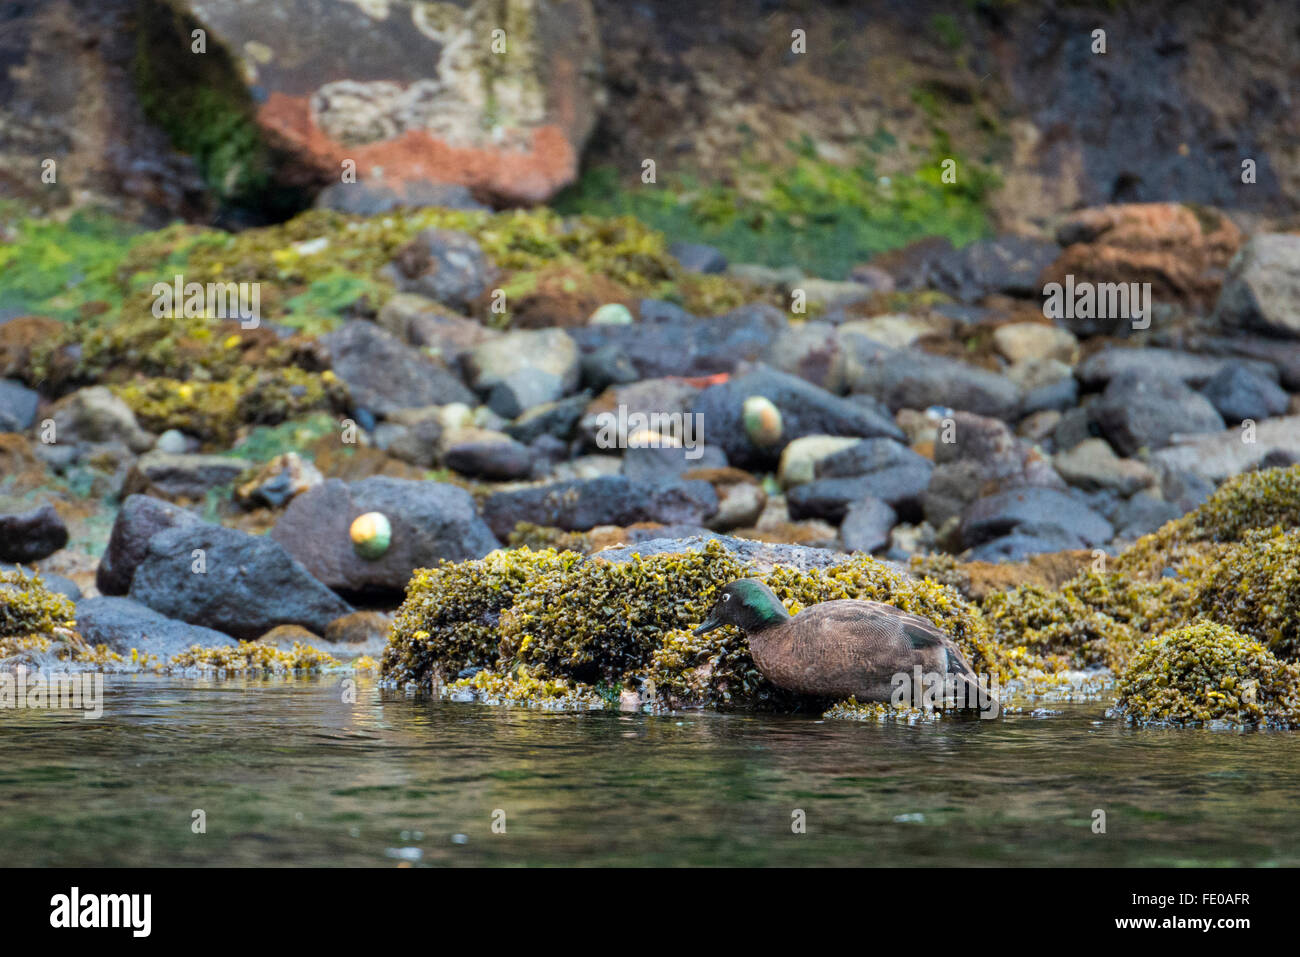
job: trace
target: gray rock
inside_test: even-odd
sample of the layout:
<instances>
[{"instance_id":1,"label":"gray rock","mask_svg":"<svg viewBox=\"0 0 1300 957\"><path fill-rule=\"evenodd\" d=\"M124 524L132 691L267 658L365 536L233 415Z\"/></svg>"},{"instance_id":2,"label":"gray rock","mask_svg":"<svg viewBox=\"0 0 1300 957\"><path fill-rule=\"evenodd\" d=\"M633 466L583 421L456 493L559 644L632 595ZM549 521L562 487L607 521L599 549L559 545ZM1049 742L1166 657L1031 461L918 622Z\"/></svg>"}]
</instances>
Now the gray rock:
<instances>
[{"instance_id":1,"label":"gray rock","mask_svg":"<svg viewBox=\"0 0 1300 957\"><path fill-rule=\"evenodd\" d=\"M497 481L503 481L527 478L534 468L534 455L527 447L502 433L473 429L454 434L447 438L443 454L443 465L463 475Z\"/></svg>"},{"instance_id":2,"label":"gray rock","mask_svg":"<svg viewBox=\"0 0 1300 957\"><path fill-rule=\"evenodd\" d=\"M545 435L563 440L570 437L592 397L590 392L584 391L572 396L533 406L504 428L505 433L521 443L530 444Z\"/></svg>"},{"instance_id":3,"label":"gray rock","mask_svg":"<svg viewBox=\"0 0 1300 957\"><path fill-rule=\"evenodd\" d=\"M846 512L839 531L841 541L846 551L874 552L884 548L889 544L891 531L898 520L897 513L885 502L873 497L867 497L852 503Z\"/></svg>"},{"instance_id":4,"label":"gray rock","mask_svg":"<svg viewBox=\"0 0 1300 957\"><path fill-rule=\"evenodd\" d=\"M445 229L430 228L422 231L406 245L398 250L393 262L400 291L420 294L465 313L486 291L497 273L474 237L464 233Z\"/></svg>"},{"instance_id":5,"label":"gray rock","mask_svg":"<svg viewBox=\"0 0 1300 957\"><path fill-rule=\"evenodd\" d=\"M164 500L146 495L135 494L127 497L117 515L107 545L96 572L96 583L100 592L106 595L124 595L128 593L136 568L145 556L148 543L154 534L166 529L201 524L201 519L192 512Z\"/></svg>"},{"instance_id":6,"label":"gray rock","mask_svg":"<svg viewBox=\"0 0 1300 957\"><path fill-rule=\"evenodd\" d=\"M79 601L76 606L77 629L87 642L93 645L103 644L116 654L129 655L133 648L144 654L151 654L163 661L196 645L207 648L237 645L235 639L219 631L167 617L137 601L122 597L102 596Z\"/></svg>"},{"instance_id":7,"label":"gray rock","mask_svg":"<svg viewBox=\"0 0 1300 957\"><path fill-rule=\"evenodd\" d=\"M606 476L495 492L484 502L484 519L499 538L505 539L519 522L560 528L567 531L584 531L599 525L625 526L640 522L654 522L702 526L718 509L718 496L710 483L698 480L669 482L635 482L623 476Z\"/></svg>"},{"instance_id":8,"label":"gray rock","mask_svg":"<svg viewBox=\"0 0 1300 957\"><path fill-rule=\"evenodd\" d=\"M1213 404L1227 424L1235 424L1247 419L1260 420L1283 414L1289 409L1290 398L1274 381L1253 369L1237 365L1231 365L1224 368L1207 382L1200 392Z\"/></svg>"},{"instance_id":9,"label":"gray rock","mask_svg":"<svg viewBox=\"0 0 1300 957\"><path fill-rule=\"evenodd\" d=\"M1157 530L1164 524L1181 516L1183 512L1177 505L1144 492L1139 492L1121 504L1112 519L1117 529L1116 537L1120 539L1134 540Z\"/></svg>"},{"instance_id":10,"label":"gray rock","mask_svg":"<svg viewBox=\"0 0 1300 957\"><path fill-rule=\"evenodd\" d=\"M775 465L784 447L795 438L820 434L840 436L904 438L902 431L889 419L863 406L833 395L797 377L769 369L760 369L706 389L697 397L692 411L702 415L706 441L721 446L731 464L742 468L769 467ZM772 402L781 413L782 431L779 441L768 447L760 448L751 441L744 428L742 411L745 400L752 396L761 396Z\"/></svg>"},{"instance_id":11,"label":"gray rock","mask_svg":"<svg viewBox=\"0 0 1300 957\"><path fill-rule=\"evenodd\" d=\"M399 183L395 189L385 185L359 181L348 183L333 183L317 194L314 205L318 208L333 210L347 214L369 217L403 208L437 207L469 211L489 211L490 208L476 201L466 187L458 184L415 181Z\"/></svg>"},{"instance_id":12,"label":"gray rock","mask_svg":"<svg viewBox=\"0 0 1300 957\"><path fill-rule=\"evenodd\" d=\"M450 314L447 308L419 295L399 293L391 297L380 310L375 323L403 343L417 347L445 362L452 369L465 351L487 341L500 337L502 333L487 327L476 320Z\"/></svg>"},{"instance_id":13,"label":"gray rock","mask_svg":"<svg viewBox=\"0 0 1300 957\"><path fill-rule=\"evenodd\" d=\"M1165 379L1130 371L1113 378L1103 394L1091 407L1093 419L1111 444L1124 456L1132 456L1142 449L1156 450L1168 445L1175 435L1217 432L1225 428L1223 418L1206 398L1176 379Z\"/></svg>"},{"instance_id":14,"label":"gray rock","mask_svg":"<svg viewBox=\"0 0 1300 957\"><path fill-rule=\"evenodd\" d=\"M1017 532L1028 535L1024 527L1029 527L1036 537L1041 537L1045 528L1053 526L1091 546L1106 543L1113 535L1113 528L1106 520L1069 493L1043 487L1022 487L977 500L966 510L961 523L962 540L968 548Z\"/></svg>"},{"instance_id":15,"label":"gray rock","mask_svg":"<svg viewBox=\"0 0 1300 957\"><path fill-rule=\"evenodd\" d=\"M487 400L492 410L507 418L514 418L531 408L560 398L576 389L579 379L579 353L573 338L562 329L543 329L513 332L468 350L461 359L469 385Z\"/></svg>"},{"instance_id":16,"label":"gray rock","mask_svg":"<svg viewBox=\"0 0 1300 957\"><path fill-rule=\"evenodd\" d=\"M67 528L62 519L50 503L46 502L25 512L0 514L0 561L28 563L40 560L60 550L67 544L69 536Z\"/></svg>"},{"instance_id":17,"label":"gray rock","mask_svg":"<svg viewBox=\"0 0 1300 957\"><path fill-rule=\"evenodd\" d=\"M210 490L228 485L254 465L249 460L214 454L171 454L159 451L154 451L141 456L132 467L127 476L124 489L125 494L150 494L165 498L197 500L204 498Z\"/></svg>"},{"instance_id":18,"label":"gray rock","mask_svg":"<svg viewBox=\"0 0 1300 957\"><path fill-rule=\"evenodd\" d=\"M921 459L923 464L909 463L886 467L866 475L838 478L824 478L790 489L785 498L791 519L822 518L833 523L841 522L851 504L863 498L871 497L879 499L898 509L911 513L919 513L921 500L930 482L932 468L927 460Z\"/></svg>"},{"instance_id":19,"label":"gray rock","mask_svg":"<svg viewBox=\"0 0 1300 957\"><path fill-rule=\"evenodd\" d=\"M1125 497L1156 483L1156 477L1152 470L1141 462L1116 456L1110 445L1103 439L1091 438L1064 452L1058 453L1053 460L1054 467L1067 482L1086 491L1110 489Z\"/></svg>"},{"instance_id":20,"label":"gray rock","mask_svg":"<svg viewBox=\"0 0 1300 957\"><path fill-rule=\"evenodd\" d=\"M928 238L891 257L890 273L897 288L905 290L936 289L965 302L974 302L991 293L999 292L1022 297L1033 297L1039 293L1038 275L1059 255L1059 246L1051 242L1016 236L1005 236L976 242L956 250L948 240Z\"/></svg>"},{"instance_id":21,"label":"gray rock","mask_svg":"<svg viewBox=\"0 0 1300 957\"><path fill-rule=\"evenodd\" d=\"M725 468L728 464L724 453L716 446L707 446L690 449L669 446L653 447L629 447L622 456L621 474L634 482L661 482L678 480L683 473L702 468Z\"/></svg>"},{"instance_id":22,"label":"gray rock","mask_svg":"<svg viewBox=\"0 0 1300 957\"><path fill-rule=\"evenodd\" d=\"M1252 359L1228 358L1198 354L1178 350L1152 347L1133 348L1115 347L1096 352L1076 367L1075 376L1085 389L1100 389L1119 376L1136 373L1152 378L1180 381L1193 388L1199 388L1225 368L1243 365L1275 381L1278 376L1277 370L1268 362Z\"/></svg>"},{"instance_id":23,"label":"gray rock","mask_svg":"<svg viewBox=\"0 0 1300 957\"><path fill-rule=\"evenodd\" d=\"M403 409L460 402L475 404L474 396L456 376L427 356L403 343L371 322L354 320L321 337L320 341L329 351L333 370L350 390L355 406L381 416Z\"/></svg>"},{"instance_id":24,"label":"gray rock","mask_svg":"<svg viewBox=\"0 0 1300 957\"><path fill-rule=\"evenodd\" d=\"M700 243L676 242L669 245L669 251L687 271L706 274L720 274L725 272L728 264L725 256L716 247Z\"/></svg>"},{"instance_id":25,"label":"gray rock","mask_svg":"<svg viewBox=\"0 0 1300 957\"><path fill-rule=\"evenodd\" d=\"M30 427L34 421L40 398L39 394L17 381L6 379L0 379L0 432L21 432Z\"/></svg>"},{"instance_id":26,"label":"gray rock","mask_svg":"<svg viewBox=\"0 0 1300 957\"><path fill-rule=\"evenodd\" d=\"M1241 427L1228 428L1224 431L1190 438L1174 446L1157 451L1150 457L1153 467L1168 469L1176 472L1193 473L1211 482L1217 483L1256 466L1273 450L1300 450L1300 416L1287 416L1269 419L1259 423L1254 429L1254 442L1243 441L1244 433ZM1166 493L1165 498L1175 501L1175 496Z\"/></svg>"},{"instance_id":27,"label":"gray rock","mask_svg":"<svg viewBox=\"0 0 1300 957\"><path fill-rule=\"evenodd\" d=\"M1215 310L1214 319L1223 329L1260 331L1277 336L1300 338L1300 234L1264 233L1250 237L1233 258Z\"/></svg>"},{"instance_id":28,"label":"gray rock","mask_svg":"<svg viewBox=\"0 0 1300 957\"><path fill-rule=\"evenodd\" d=\"M55 424L55 443L66 444L76 442L105 443L120 442L137 454L148 451L154 445L154 437L139 425L132 410L105 386L93 386L81 389L61 399L52 407L50 416Z\"/></svg>"},{"instance_id":29,"label":"gray rock","mask_svg":"<svg viewBox=\"0 0 1300 957\"><path fill-rule=\"evenodd\" d=\"M136 568L128 596L162 614L194 624L205 624L240 639L252 640L279 624L299 624L319 634L333 620L352 611L351 607L310 574L277 540L204 523L163 530L150 537L144 558ZM202 560L203 573L196 572L195 563ZM311 493L295 498L295 504Z\"/></svg>"},{"instance_id":30,"label":"gray rock","mask_svg":"<svg viewBox=\"0 0 1300 957\"><path fill-rule=\"evenodd\" d=\"M963 555L965 560L992 562L1022 561L1034 555L1085 548L1087 544L1078 536L1056 526L1031 527L997 538L971 549Z\"/></svg>"},{"instance_id":31,"label":"gray rock","mask_svg":"<svg viewBox=\"0 0 1300 957\"><path fill-rule=\"evenodd\" d=\"M582 383L592 392L599 392L612 385L629 384L641 380L641 375L626 349L618 344L607 344L583 355L580 361Z\"/></svg>"},{"instance_id":32,"label":"gray rock","mask_svg":"<svg viewBox=\"0 0 1300 957\"><path fill-rule=\"evenodd\" d=\"M500 545L479 517L470 494L460 487L436 482L374 477L348 483L334 478L294 498L269 535L313 575L331 587L346 592L397 592L404 589L414 569L436 565L442 559L457 561L480 558ZM392 528L391 546L382 557L366 561L355 553L349 534L350 525L358 516L372 511L384 513Z\"/></svg>"}]
</instances>

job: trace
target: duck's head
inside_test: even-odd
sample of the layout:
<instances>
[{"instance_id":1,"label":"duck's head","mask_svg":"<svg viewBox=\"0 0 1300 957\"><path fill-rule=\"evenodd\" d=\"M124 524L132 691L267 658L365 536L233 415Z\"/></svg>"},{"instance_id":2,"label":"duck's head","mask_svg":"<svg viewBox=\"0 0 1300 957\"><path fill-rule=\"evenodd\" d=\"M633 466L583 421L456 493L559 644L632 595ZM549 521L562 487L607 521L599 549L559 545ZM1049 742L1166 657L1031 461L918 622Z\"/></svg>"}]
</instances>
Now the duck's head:
<instances>
[{"instance_id":1,"label":"duck's head","mask_svg":"<svg viewBox=\"0 0 1300 957\"><path fill-rule=\"evenodd\" d=\"M789 619L789 615L779 599L766 584L756 579L746 578L732 582L723 589L706 620L694 633L698 637L726 624L735 625L748 634Z\"/></svg>"}]
</instances>

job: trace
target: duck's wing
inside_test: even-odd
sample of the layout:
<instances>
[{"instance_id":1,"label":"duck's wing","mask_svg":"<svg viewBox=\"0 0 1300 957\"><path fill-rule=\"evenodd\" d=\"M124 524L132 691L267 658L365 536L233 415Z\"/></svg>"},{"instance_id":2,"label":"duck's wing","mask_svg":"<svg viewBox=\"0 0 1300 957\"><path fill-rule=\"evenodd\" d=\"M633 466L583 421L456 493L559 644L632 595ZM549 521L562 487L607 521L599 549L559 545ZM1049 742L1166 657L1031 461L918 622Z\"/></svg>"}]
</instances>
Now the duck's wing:
<instances>
[{"instance_id":1,"label":"duck's wing","mask_svg":"<svg viewBox=\"0 0 1300 957\"><path fill-rule=\"evenodd\" d=\"M858 604L871 606L872 616L895 622L914 650L925 651L942 647L946 653L947 666L946 671L954 674L973 675L973 670L960 649L949 635L928 619L902 611L892 606L877 602L864 602Z\"/></svg>"}]
</instances>

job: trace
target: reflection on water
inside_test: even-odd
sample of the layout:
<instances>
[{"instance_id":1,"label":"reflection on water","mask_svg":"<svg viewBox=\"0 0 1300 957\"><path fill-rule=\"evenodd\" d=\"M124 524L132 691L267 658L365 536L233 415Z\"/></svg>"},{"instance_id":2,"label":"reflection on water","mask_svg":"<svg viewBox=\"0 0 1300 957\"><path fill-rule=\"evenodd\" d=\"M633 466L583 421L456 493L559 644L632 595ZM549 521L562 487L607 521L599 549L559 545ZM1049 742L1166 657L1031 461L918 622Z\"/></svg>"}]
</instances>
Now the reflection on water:
<instances>
[{"instance_id":1,"label":"reflection on water","mask_svg":"<svg viewBox=\"0 0 1300 957\"><path fill-rule=\"evenodd\" d=\"M0 865L178 865L610 864L945 865L949 864L1300 865L1300 775L1292 736L1195 731L1133 731L1104 718L1099 704L1062 705L1054 716L900 726L817 721L813 718L702 714L663 717L606 713L578 715L407 699L362 680L353 703L344 703L338 676L298 680L205 682L148 676L113 676L106 680L104 718L93 722L68 713L0 711ZM1093 809L1105 810L1107 834L1092 833ZM794 810L806 812L806 834L791 833ZM191 832L196 809L206 816L206 834ZM496 811L504 811L505 834L493 832Z\"/></svg>"}]
</instances>

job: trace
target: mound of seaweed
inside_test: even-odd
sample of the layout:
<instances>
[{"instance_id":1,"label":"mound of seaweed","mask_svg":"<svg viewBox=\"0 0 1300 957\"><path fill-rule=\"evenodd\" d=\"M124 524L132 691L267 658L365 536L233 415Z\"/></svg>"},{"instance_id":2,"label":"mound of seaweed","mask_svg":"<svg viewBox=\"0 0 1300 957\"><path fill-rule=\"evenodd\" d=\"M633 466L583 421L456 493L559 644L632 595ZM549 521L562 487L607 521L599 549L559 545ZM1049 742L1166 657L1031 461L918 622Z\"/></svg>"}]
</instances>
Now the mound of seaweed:
<instances>
[{"instance_id":1,"label":"mound of seaweed","mask_svg":"<svg viewBox=\"0 0 1300 957\"><path fill-rule=\"evenodd\" d=\"M1118 711L1137 723L1186 724L1219 721L1242 726L1260 725L1283 728L1300 728L1300 665L1283 663L1259 643L1223 625L1210 622L1197 622L1150 639L1137 651L1118 681Z\"/></svg>"},{"instance_id":2,"label":"mound of seaweed","mask_svg":"<svg viewBox=\"0 0 1300 957\"><path fill-rule=\"evenodd\" d=\"M85 647L75 630L74 604L64 596L49 590L38 575L18 570L0 571L0 659L32 652L45 652L56 642Z\"/></svg>"},{"instance_id":3,"label":"mound of seaweed","mask_svg":"<svg viewBox=\"0 0 1300 957\"><path fill-rule=\"evenodd\" d=\"M700 638L691 633L707 615L721 586L756 572L716 539L695 550L622 555L618 561L550 551L500 551L480 561L462 562L419 571L409 584L406 600L395 621L382 666L386 678L400 685L426 685L436 676L446 681L471 666L488 669L461 683L504 694L507 687L527 698L529 687L546 697L600 695L596 688L652 688L656 699L672 705L741 706L793 711L820 704L774 687L757 671L740 630L727 626ZM919 581L867 556L855 556L829 567L804 570L776 567L760 575L795 614L806 605L838 598L875 599L930 618L951 634L978 669L1008 677L1012 660L995 645L979 611L950 589L931 581Z\"/></svg>"},{"instance_id":4,"label":"mound of seaweed","mask_svg":"<svg viewBox=\"0 0 1300 957\"><path fill-rule=\"evenodd\" d=\"M1190 612L1223 623L1260 642L1279 657L1290 660L1300 659L1300 529L1284 530L1276 528L1246 533L1242 542L1217 561L1207 565L1194 582L1189 602Z\"/></svg>"}]
</instances>

